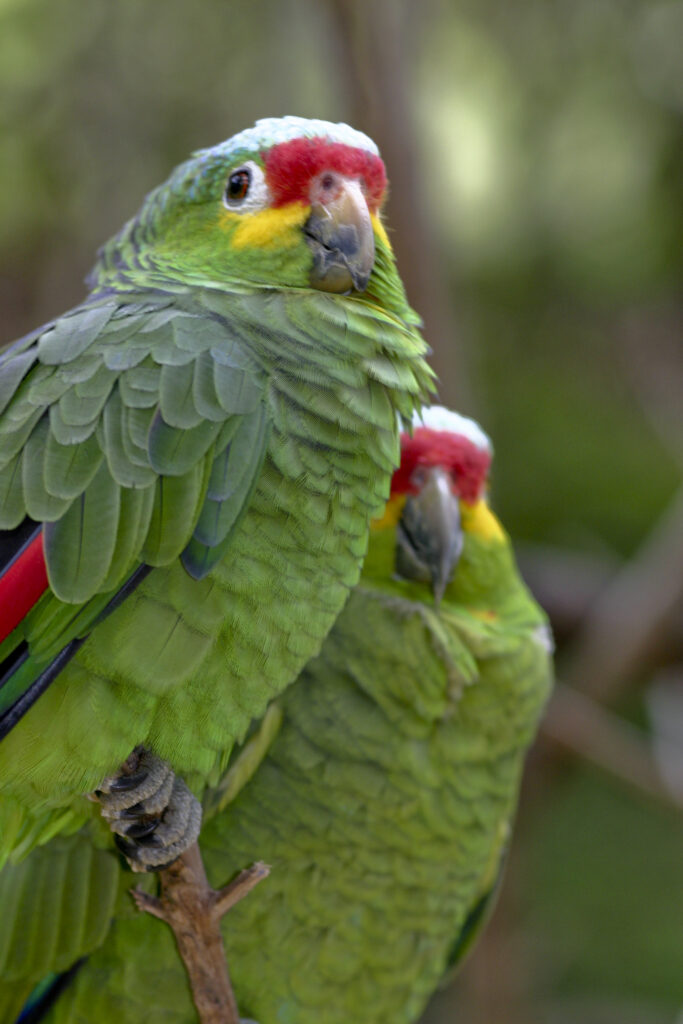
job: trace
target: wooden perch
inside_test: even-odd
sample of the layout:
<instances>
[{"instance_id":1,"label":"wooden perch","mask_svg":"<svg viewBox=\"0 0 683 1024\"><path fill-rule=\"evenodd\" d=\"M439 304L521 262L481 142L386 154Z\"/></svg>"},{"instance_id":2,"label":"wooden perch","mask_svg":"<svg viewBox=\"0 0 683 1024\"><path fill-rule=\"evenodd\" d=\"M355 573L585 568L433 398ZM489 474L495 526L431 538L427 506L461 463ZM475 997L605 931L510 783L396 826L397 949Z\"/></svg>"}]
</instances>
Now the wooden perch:
<instances>
[{"instance_id":1,"label":"wooden perch","mask_svg":"<svg viewBox=\"0 0 683 1024\"><path fill-rule=\"evenodd\" d=\"M683 490L682 486L633 558L623 565L587 611L585 621L564 660L562 674L567 684L602 702L609 702L624 685L653 661L653 656L670 636L676 613L683 598Z\"/></svg>"},{"instance_id":2,"label":"wooden perch","mask_svg":"<svg viewBox=\"0 0 683 1024\"><path fill-rule=\"evenodd\" d=\"M544 737L582 757L618 778L621 782L636 788L649 797L679 811L683 809L682 801L664 782L650 748L646 734L581 692L558 681L541 726L541 733Z\"/></svg>"},{"instance_id":3,"label":"wooden perch","mask_svg":"<svg viewBox=\"0 0 683 1024\"><path fill-rule=\"evenodd\" d=\"M240 1024L240 1018L230 979L219 923L223 915L269 874L269 866L260 861L243 871L231 882L220 890L213 890L208 882L198 844L194 843L189 849L168 867L160 871L161 897L157 898L137 889L131 893L139 909L165 921L172 929L189 979L194 1001L201 1024Z\"/></svg>"}]
</instances>

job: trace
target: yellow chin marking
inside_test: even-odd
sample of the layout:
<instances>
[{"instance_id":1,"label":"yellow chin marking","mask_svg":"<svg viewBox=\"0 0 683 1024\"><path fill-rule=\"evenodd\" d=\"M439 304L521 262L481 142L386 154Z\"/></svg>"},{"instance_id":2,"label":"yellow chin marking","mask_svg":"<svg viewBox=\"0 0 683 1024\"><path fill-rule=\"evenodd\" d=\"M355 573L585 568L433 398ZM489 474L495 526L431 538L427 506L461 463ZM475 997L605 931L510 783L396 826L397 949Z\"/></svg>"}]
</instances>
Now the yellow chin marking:
<instances>
[{"instance_id":1,"label":"yellow chin marking","mask_svg":"<svg viewBox=\"0 0 683 1024\"><path fill-rule=\"evenodd\" d=\"M221 212L221 227L234 230L231 242L234 249L255 248L289 248L301 242L301 230L310 213L310 208L301 203L295 202L281 207L265 209L254 213L236 214L226 209Z\"/></svg>"},{"instance_id":2,"label":"yellow chin marking","mask_svg":"<svg viewBox=\"0 0 683 1024\"><path fill-rule=\"evenodd\" d=\"M485 501L482 499L472 505L462 501L460 502L462 528L467 532L485 540L505 541L506 535L498 520L488 507Z\"/></svg>"},{"instance_id":3,"label":"yellow chin marking","mask_svg":"<svg viewBox=\"0 0 683 1024\"><path fill-rule=\"evenodd\" d=\"M393 250L386 231L379 217L375 214L370 214L371 221L374 233L388 249L391 253Z\"/></svg>"},{"instance_id":4,"label":"yellow chin marking","mask_svg":"<svg viewBox=\"0 0 683 1024\"><path fill-rule=\"evenodd\" d=\"M483 499L472 505L461 500L460 504L462 528L469 533L485 540L502 542L506 540L506 535L500 523ZM407 494L398 494L389 498L382 516L371 521L371 530L378 530L395 527L399 522L407 498Z\"/></svg>"},{"instance_id":5,"label":"yellow chin marking","mask_svg":"<svg viewBox=\"0 0 683 1024\"><path fill-rule=\"evenodd\" d=\"M225 209L221 210L220 217L221 228L233 230L232 244L235 249L252 248L285 248L300 243L300 232L310 213L310 207L300 202L293 202L277 208L269 208L253 213L237 214ZM371 221L375 234L390 251L392 247L383 224L377 215L371 213Z\"/></svg>"},{"instance_id":6,"label":"yellow chin marking","mask_svg":"<svg viewBox=\"0 0 683 1024\"><path fill-rule=\"evenodd\" d=\"M497 622L499 617L497 613L492 610L486 609L469 609L471 615L484 622Z\"/></svg>"},{"instance_id":7,"label":"yellow chin marking","mask_svg":"<svg viewBox=\"0 0 683 1024\"><path fill-rule=\"evenodd\" d=\"M395 527L400 519L406 500L406 494L400 494L389 498L383 516L372 520L370 527L371 531Z\"/></svg>"}]
</instances>

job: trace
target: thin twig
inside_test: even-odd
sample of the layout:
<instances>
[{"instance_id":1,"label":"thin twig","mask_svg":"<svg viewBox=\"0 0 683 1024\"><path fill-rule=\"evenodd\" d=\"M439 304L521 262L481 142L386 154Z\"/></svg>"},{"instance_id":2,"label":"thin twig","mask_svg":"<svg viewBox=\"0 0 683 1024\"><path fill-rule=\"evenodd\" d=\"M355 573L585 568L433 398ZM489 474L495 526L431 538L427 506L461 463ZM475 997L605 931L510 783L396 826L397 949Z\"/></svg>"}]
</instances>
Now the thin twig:
<instances>
[{"instance_id":1,"label":"thin twig","mask_svg":"<svg viewBox=\"0 0 683 1024\"><path fill-rule=\"evenodd\" d=\"M214 893L214 901L213 912L214 918L218 921L253 888L270 873L270 867L263 862L256 862L255 864L241 872L232 882Z\"/></svg>"},{"instance_id":2,"label":"thin twig","mask_svg":"<svg viewBox=\"0 0 683 1024\"><path fill-rule=\"evenodd\" d=\"M683 470L683 421L680 415L681 389L683 382L683 351L680 345L681 329L683 325L680 308L663 305L630 312L617 327L615 351L624 367L635 397L663 446Z\"/></svg>"},{"instance_id":3,"label":"thin twig","mask_svg":"<svg viewBox=\"0 0 683 1024\"><path fill-rule=\"evenodd\" d=\"M548 545L515 542L515 550L521 573L536 599L550 617L555 637L559 641L571 634L579 627L603 589L621 568L621 562L617 557L604 554L589 553Z\"/></svg>"},{"instance_id":4,"label":"thin twig","mask_svg":"<svg viewBox=\"0 0 683 1024\"><path fill-rule=\"evenodd\" d=\"M675 611L683 599L683 490L682 486L633 558L620 569L587 612L584 624L567 654L563 666L563 680L573 687L603 701L608 701L620 687L630 680L650 662L672 627Z\"/></svg>"},{"instance_id":5,"label":"thin twig","mask_svg":"<svg viewBox=\"0 0 683 1024\"><path fill-rule=\"evenodd\" d=\"M161 898L153 897L138 889L131 893L139 909L165 921L173 930L181 957L186 969L201 1024L240 1024L239 1012L232 988L220 928L220 921L223 915L269 874L269 866L259 861L220 890L214 890L208 883L198 844L194 844L168 867L160 871Z\"/></svg>"},{"instance_id":6,"label":"thin twig","mask_svg":"<svg viewBox=\"0 0 683 1024\"><path fill-rule=\"evenodd\" d=\"M604 769L622 781L636 788L645 794L679 811L683 810L683 800L664 783L655 760L651 752L646 734L628 722L620 718L589 697L558 682L540 730L543 736Z\"/></svg>"}]
</instances>

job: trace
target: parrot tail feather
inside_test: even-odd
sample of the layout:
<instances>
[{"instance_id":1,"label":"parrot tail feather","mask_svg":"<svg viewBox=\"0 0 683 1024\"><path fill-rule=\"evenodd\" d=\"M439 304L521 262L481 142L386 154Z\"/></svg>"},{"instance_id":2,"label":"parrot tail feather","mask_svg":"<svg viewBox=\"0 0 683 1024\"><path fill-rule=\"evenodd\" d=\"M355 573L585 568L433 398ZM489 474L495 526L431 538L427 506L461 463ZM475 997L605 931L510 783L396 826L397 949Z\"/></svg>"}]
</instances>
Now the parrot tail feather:
<instances>
[{"instance_id":1,"label":"parrot tail feather","mask_svg":"<svg viewBox=\"0 0 683 1024\"><path fill-rule=\"evenodd\" d=\"M151 570L151 566L143 564L134 571L89 625L88 631L67 641L64 645L47 664L32 665L30 647L21 637L0 663L0 741L8 734L48 688L86 640L91 628L110 614L134 591ZM23 549L25 555L43 537L39 527L37 533ZM12 643L11 638L7 638L8 645Z\"/></svg>"},{"instance_id":2,"label":"parrot tail feather","mask_svg":"<svg viewBox=\"0 0 683 1024\"><path fill-rule=\"evenodd\" d=\"M79 969L85 961L85 958L81 958L66 971L60 974L50 976L42 981L35 989L15 1024L38 1024L45 1019L48 1012L61 994L71 982Z\"/></svg>"},{"instance_id":3,"label":"parrot tail feather","mask_svg":"<svg viewBox=\"0 0 683 1024\"><path fill-rule=\"evenodd\" d=\"M42 525L26 517L14 530L0 533L0 643L5 640L35 604L48 587L48 580L43 551Z\"/></svg>"}]
</instances>

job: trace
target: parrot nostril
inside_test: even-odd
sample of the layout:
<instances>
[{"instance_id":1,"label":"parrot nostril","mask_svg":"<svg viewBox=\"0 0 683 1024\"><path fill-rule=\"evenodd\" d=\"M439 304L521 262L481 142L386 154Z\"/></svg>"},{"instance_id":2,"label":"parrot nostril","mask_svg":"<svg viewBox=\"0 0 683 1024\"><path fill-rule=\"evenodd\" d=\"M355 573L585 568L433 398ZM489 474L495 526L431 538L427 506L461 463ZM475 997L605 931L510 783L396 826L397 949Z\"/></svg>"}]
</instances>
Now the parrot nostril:
<instances>
[{"instance_id":1,"label":"parrot nostril","mask_svg":"<svg viewBox=\"0 0 683 1024\"><path fill-rule=\"evenodd\" d=\"M341 177L330 170L322 173L313 181L310 194L311 202L326 205L332 202L341 194L343 185Z\"/></svg>"}]
</instances>

